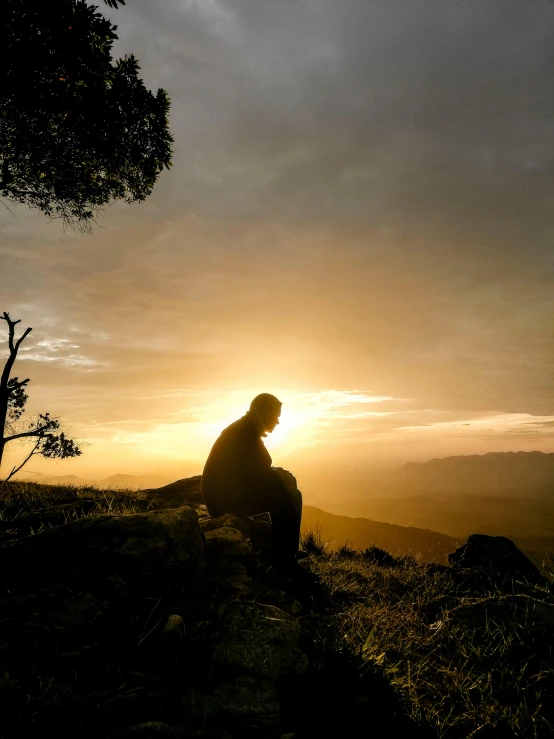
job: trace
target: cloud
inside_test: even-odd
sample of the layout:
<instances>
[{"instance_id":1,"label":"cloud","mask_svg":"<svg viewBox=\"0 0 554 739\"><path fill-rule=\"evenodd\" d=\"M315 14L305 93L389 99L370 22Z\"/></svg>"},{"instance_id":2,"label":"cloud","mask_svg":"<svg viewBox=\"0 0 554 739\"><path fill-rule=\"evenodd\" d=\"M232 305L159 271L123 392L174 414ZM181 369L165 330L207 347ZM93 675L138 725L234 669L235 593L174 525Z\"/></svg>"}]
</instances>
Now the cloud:
<instances>
[{"instance_id":1,"label":"cloud","mask_svg":"<svg viewBox=\"0 0 554 739\"><path fill-rule=\"evenodd\" d=\"M104 9L120 27L116 54L136 53L147 85L167 87L172 99L171 124L175 139L175 160L145 204L109 207L93 236L75 234L21 208L0 213L0 290L7 310L34 328L17 363L32 378L30 403L54 403L85 430L117 426L132 435L134 422L145 435L164 423L175 434L175 419L189 422L211 402L241 392L239 406L255 387L302 394L304 412L314 419L320 439L422 438L436 445L441 432L507 439L535 434L544 444L554 410L552 387L554 284L551 214L554 99L552 95L554 8L548 2L424 0L418 3L243 0L168 0L162 4L136 0L117 11Z\"/></svg>"},{"instance_id":2,"label":"cloud","mask_svg":"<svg viewBox=\"0 0 554 739\"><path fill-rule=\"evenodd\" d=\"M518 413L511 413L462 419L443 421L423 426L418 425L399 427L397 430L406 433L448 436L471 437L475 439L507 438L513 435L525 435L532 434L536 440L553 439L554 435L551 430L554 425L554 416L543 416L535 420L528 420L533 418L530 414Z\"/></svg>"},{"instance_id":3,"label":"cloud","mask_svg":"<svg viewBox=\"0 0 554 739\"><path fill-rule=\"evenodd\" d=\"M554 12L548 4L493 0L488 3L429 0L415 4L347 0L339 6L326 2L272 3L249 0L235 3L204 4L201 18L196 3L167 2L162 11L141 0L119 13L121 52L133 49L158 83L168 87L173 97L172 121L177 134L176 165L162 185L168 207L240 215L355 219L372 224L446 231L450 239L464 233L471 224L471 242L496 237L512 244L530 231L545 238L551 196L552 100L550 85ZM222 20L234 29L232 34L220 34Z\"/></svg>"}]
</instances>

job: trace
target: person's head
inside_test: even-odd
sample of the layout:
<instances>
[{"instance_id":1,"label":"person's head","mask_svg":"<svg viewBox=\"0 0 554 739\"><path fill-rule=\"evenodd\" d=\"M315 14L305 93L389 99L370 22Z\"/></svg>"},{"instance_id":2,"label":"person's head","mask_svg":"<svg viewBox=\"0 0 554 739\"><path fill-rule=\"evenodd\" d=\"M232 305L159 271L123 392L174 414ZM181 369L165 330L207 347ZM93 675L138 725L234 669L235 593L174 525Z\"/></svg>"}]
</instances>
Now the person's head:
<instances>
[{"instance_id":1,"label":"person's head","mask_svg":"<svg viewBox=\"0 0 554 739\"><path fill-rule=\"evenodd\" d=\"M266 392L255 397L250 404L249 414L253 419L259 431L264 435L274 430L279 421L282 403L274 396Z\"/></svg>"}]
</instances>

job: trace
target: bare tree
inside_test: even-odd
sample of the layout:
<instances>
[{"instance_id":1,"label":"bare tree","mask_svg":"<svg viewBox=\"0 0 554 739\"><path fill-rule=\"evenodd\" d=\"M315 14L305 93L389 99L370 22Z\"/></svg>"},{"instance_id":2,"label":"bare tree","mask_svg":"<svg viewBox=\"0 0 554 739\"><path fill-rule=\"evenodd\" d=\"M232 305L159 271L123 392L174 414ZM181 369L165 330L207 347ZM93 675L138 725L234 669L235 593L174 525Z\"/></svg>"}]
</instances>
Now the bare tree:
<instances>
[{"instance_id":1,"label":"bare tree","mask_svg":"<svg viewBox=\"0 0 554 739\"><path fill-rule=\"evenodd\" d=\"M0 380L0 468L6 443L17 440L29 440L33 442L33 446L21 463L12 468L5 481L14 476L35 455L40 455L46 458L66 458L79 456L82 452L73 439L68 438L60 428L60 421L48 413L41 414L26 422L21 420L28 397L26 390L29 378L20 381L18 377L9 378L21 344L33 329L28 327L18 339L15 335L15 327L20 321L11 319L8 313L4 312L0 317L8 323L8 341L9 353Z\"/></svg>"}]
</instances>

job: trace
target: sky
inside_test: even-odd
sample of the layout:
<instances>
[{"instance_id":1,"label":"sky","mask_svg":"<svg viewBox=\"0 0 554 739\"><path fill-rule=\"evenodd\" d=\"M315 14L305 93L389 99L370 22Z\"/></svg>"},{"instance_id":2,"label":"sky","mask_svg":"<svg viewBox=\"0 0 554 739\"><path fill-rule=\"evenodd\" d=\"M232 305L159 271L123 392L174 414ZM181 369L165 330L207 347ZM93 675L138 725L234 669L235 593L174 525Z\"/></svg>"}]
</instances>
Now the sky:
<instances>
[{"instance_id":1,"label":"sky","mask_svg":"<svg viewBox=\"0 0 554 739\"><path fill-rule=\"evenodd\" d=\"M554 451L554 157L554 5L546 0L343 0L339 3L324 0L130 0L120 10L99 7L119 27L114 56L135 53L147 86L166 89L172 101L170 121L175 141L173 167L162 174L151 197L142 204L109 206L90 234L75 233L21 206L0 207L0 308L34 329L20 351L14 375L31 378L29 412L51 411L83 445L83 457L63 462L32 460L30 469L48 473L97 476L164 471L177 476L198 473L218 432L245 412L257 392L273 392L284 402L281 427L266 441L275 463L310 475L310 486L325 485L326 475L457 454L526 450ZM25 451L12 447L6 467Z\"/></svg>"}]
</instances>

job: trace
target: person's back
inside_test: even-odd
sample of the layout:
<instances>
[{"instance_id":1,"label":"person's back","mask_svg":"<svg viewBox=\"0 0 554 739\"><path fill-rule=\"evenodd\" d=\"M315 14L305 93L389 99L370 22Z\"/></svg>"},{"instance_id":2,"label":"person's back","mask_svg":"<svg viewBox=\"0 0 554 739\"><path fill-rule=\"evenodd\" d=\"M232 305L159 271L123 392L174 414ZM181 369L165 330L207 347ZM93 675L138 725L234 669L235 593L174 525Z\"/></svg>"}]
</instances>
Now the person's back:
<instances>
[{"instance_id":1,"label":"person's back","mask_svg":"<svg viewBox=\"0 0 554 739\"><path fill-rule=\"evenodd\" d=\"M226 428L213 445L202 475L201 490L210 515L216 517L228 512L245 517L269 511L272 520L274 560L277 564L288 566L294 562L298 551L302 505L302 497L296 486L295 478L284 470L273 468L271 458L261 438L272 431L279 422L281 403L273 395L263 394L254 399L247 414Z\"/></svg>"},{"instance_id":2,"label":"person's back","mask_svg":"<svg viewBox=\"0 0 554 739\"><path fill-rule=\"evenodd\" d=\"M204 468L201 484L201 489L210 515L215 517L230 511L230 508L244 510L243 515L251 515L245 511L258 507L256 503L265 488L278 485L279 481L271 464L272 460L260 437L258 430L252 420L247 414L227 427L218 438L213 446Z\"/></svg>"}]
</instances>

